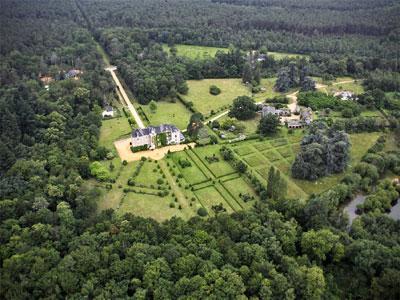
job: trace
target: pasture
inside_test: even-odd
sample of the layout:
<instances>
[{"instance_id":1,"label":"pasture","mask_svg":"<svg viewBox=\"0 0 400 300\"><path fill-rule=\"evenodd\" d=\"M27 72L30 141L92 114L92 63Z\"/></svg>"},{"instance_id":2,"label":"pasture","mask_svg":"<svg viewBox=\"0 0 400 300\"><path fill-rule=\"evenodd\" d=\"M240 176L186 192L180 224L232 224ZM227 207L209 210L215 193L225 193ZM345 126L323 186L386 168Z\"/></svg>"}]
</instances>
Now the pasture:
<instances>
[{"instance_id":1,"label":"pasture","mask_svg":"<svg viewBox=\"0 0 400 300\"><path fill-rule=\"evenodd\" d=\"M140 106L147 117L151 125L156 126L162 124L173 124L182 130L187 128L191 114L189 110L180 102L178 101L174 103L169 102L165 101L160 101L156 103L157 107L156 110L152 111L149 105L140 105Z\"/></svg>"},{"instance_id":2,"label":"pasture","mask_svg":"<svg viewBox=\"0 0 400 300\"><path fill-rule=\"evenodd\" d=\"M218 51L224 52L228 52L228 48L213 47L203 46L187 45L181 44L179 44L174 46L177 50L177 56L188 57L186 58L197 59L203 59L207 58L214 57ZM163 50L169 54L170 54L170 48L167 44L163 44Z\"/></svg>"},{"instance_id":3,"label":"pasture","mask_svg":"<svg viewBox=\"0 0 400 300\"><path fill-rule=\"evenodd\" d=\"M113 145L114 141L127 137L132 131L130 124L125 116L109 119L105 119L102 121L102 125L100 129L99 145L107 148L111 150L114 149Z\"/></svg>"},{"instance_id":4,"label":"pasture","mask_svg":"<svg viewBox=\"0 0 400 300\"><path fill-rule=\"evenodd\" d=\"M249 90L241 81L241 79L205 79L201 80L188 80L187 82L189 89L188 95L181 95L187 101L191 101L195 109L196 109L207 117L212 111L216 112L230 108L229 107L235 98L245 95L252 96ZM215 96L210 94L209 89L211 85L215 85L221 89L221 93Z\"/></svg>"}]
</instances>

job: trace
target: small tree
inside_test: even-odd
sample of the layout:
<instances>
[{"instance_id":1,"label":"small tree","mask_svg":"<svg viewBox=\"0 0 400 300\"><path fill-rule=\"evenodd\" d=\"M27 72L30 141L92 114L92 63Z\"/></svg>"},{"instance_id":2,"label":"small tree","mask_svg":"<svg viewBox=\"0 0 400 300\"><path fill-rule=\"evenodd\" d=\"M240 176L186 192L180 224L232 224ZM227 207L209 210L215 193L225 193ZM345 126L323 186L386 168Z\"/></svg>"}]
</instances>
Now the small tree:
<instances>
[{"instance_id":1,"label":"small tree","mask_svg":"<svg viewBox=\"0 0 400 300\"><path fill-rule=\"evenodd\" d=\"M221 92L220 88L219 88L215 85L211 85L209 89L210 94L215 95L219 95Z\"/></svg>"},{"instance_id":2,"label":"small tree","mask_svg":"<svg viewBox=\"0 0 400 300\"><path fill-rule=\"evenodd\" d=\"M273 134L277 132L279 124L279 117L273 114L267 114L266 116L261 119L258 127L260 134L265 135L269 134Z\"/></svg>"},{"instance_id":3,"label":"small tree","mask_svg":"<svg viewBox=\"0 0 400 300\"><path fill-rule=\"evenodd\" d=\"M204 217L208 215L208 214L207 210L203 207L200 207L197 212L199 216Z\"/></svg>"},{"instance_id":4,"label":"small tree","mask_svg":"<svg viewBox=\"0 0 400 300\"><path fill-rule=\"evenodd\" d=\"M157 105L155 101L153 100L151 100L149 104L149 109L150 107L151 112L155 113L157 109Z\"/></svg>"},{"instance_id":5,"label":"small tree","mask_svg":"<svg viewBox=\"0 0 400 300\"><path fill-rule=\"evenodd\" d=\"M240 96L235 99L234 99L232 107L229 113L229 116L237 118L239 120L247 120L253 118L257 109L257 107L252 98L251 98L247 96Z\"/></svg>"}]
</instances>

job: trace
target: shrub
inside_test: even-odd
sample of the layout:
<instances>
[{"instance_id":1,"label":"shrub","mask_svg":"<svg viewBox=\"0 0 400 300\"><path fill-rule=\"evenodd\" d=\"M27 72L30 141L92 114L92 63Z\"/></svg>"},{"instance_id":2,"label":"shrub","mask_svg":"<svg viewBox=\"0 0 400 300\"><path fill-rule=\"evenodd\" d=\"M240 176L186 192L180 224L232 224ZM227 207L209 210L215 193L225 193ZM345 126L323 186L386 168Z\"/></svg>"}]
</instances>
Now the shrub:
<instances>
[{"instance_id":1,"label":"shrub","mask_svg":"<svg viewBox=\"0 0 400 300\"><path fill-rule=\"evenodd\" d=\"M197 210L197 214L202 217L204 217L208 215L208 214L207 210L203 207L201 207Z\"/></svg>"},{"instance_id":2,"label":"shrub","mask_svg":"<svg viewBox=\"0 0 400 300\"><path fill-rule=\"evenodd\" d=\"M169 205L170 208L175 208L175 203L171 202Z\"/></svg>"},{"instance_id":3,"label":"shrub","mask_svg":"<svg viewBox=\"0 0 400 300\"><path fill-rule=\"evenodd\" d=\"M93 176L100 181L107 181L111 179L111 176L109 172L100 162L96 161L92 163L91 163L89 168L90 170L91 175Z\"/></svg>"},{"instance_id":4,"label":"shrub","mask_svg":"<svg viewBox=\"0 0 400 300\"><path fill-rule=\"evenodd\" d=\"M221 93L220 87L219 89L216 85L211 85L209 89L210 94L215 95L217 95Z\"/></svg>"},{"instance_id":5,"label":"shrub","mask_svg":"<svg viewBox=\"0 0 400 300\"><path fill-rule=\"evenodd\" d=\"M126 160L123 160L122 165L126 166L128 163Z\"/></svg>"},{"instance_id":6,"label":"shrub","mask_svg":"<svg viewBox=\"0 0 400 300\"><path fill-rule=\"evenodd\" d=\"M162 184L164 183L164 180L160 178L157 180L157 184L161 185Z\"/></svg>"}]
</instances>

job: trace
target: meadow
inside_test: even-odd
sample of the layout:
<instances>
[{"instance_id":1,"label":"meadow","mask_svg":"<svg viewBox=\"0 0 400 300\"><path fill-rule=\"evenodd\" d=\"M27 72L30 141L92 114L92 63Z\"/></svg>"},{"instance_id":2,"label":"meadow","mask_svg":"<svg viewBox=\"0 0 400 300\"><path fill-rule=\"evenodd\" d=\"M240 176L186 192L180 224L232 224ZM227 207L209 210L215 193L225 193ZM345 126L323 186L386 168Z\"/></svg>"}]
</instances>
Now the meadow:
<instances>
[{"instance_id":1,"label":"meadow","mask_svg":"<svg viewBox=\"0 0 400 300\"><path fill-rule=\"evenodd\" d=\"M157 104L157 109L154 111L151 110L149 105L140 105L143 111L149 120L151 125L156 126L162 124L173 124L182 130L187 128L191 114L189 110L180 102L178 101L174 103L165 101L160 101L155 104Z\"/></svg>"},{"instance_id":2,"label":"meadow","mask_svg":"<svg viewBox=\"0 0 400 300\"><path fill-rule=\"evenodd\" d=\"M179 44L174 46L177 50L177 55L180 56L187 57L193 59L202 59L210 57L215 57L216 53L219 51L224 52L228 52L228 48L213 47L203 46L188 45ZM168 45L164 44L163 43L163 48L167 53L171 53L169 51L170 47Z\"/></svg>"},{"instance_id":3,"label":"meadow","mask_svg":"<svg viewBox=\"0 0 400 300\"><path fill-rule=\"evenodd\" d=\"M220 47L202 46L190 45L178 44L174 46L177 50L177 55L180 56L187 57L193 59L200 59L210 57L214 57L218 51L225 52L225 53L229 51L229 48ZM308 58L308 55L292 53L282 52L268 52L268 56L273 56L277 60L281 60L287 58ZM168 53L170 48L167 44L163 44L162 46L164 50Z\"/></svg>"},{"instance_id":4,"label":"meadow","mask_svg":"<svg viewBox=\"0 0 400 300\"><path fill-rule=\"evenodd\" d=\"M100 129L99 144L100 145L112 150L114 149L113 143L117 140L128 137L132 130L127 118L124 116L109 119L105 119L102 121L102 125Z\"/></svg>"},{"instance_id":5,"label":"meadow","mask_svg":"<svg viewBox=\"0 0 400 300\"><path fill-rule=\"evenodd\" d=\"M181 96L187 101L191 101L196 109L204 115L208 115L212 111L216 112L221 110L228 109L236 97L246 95L251 97L251 93L249 90L241 81L241 79L205 79L201 80L187 80L189 90L188 94ZM210 94L209 89L211 85L215 85L221 89L221 93L215 96Z\"/></svg>"}]
</instances>

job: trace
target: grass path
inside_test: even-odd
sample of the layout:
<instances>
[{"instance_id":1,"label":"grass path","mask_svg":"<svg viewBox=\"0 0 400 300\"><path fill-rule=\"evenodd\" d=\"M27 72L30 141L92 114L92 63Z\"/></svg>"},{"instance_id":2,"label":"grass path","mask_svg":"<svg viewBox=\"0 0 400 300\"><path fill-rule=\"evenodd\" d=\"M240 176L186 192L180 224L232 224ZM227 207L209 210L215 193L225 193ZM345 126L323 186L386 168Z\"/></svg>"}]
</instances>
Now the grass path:
<instances>
[{"instance_id":1,"label":"grass path","mask_svg":"<svg viewBox=\"0 0 400 300\"><path fill-rule=\"evenodd\" d=\"M171 187L173 192L176 196L178 200L179 205L181 205L182 209L182 214L188 219L193 215L190 211L191 209L185 196L181 190L181 189L177 184L174 179L174 178L169 171L165 160L159 160L159 164L161 169L165 175L167 180Z\"/></svg>"}]
</instances>

